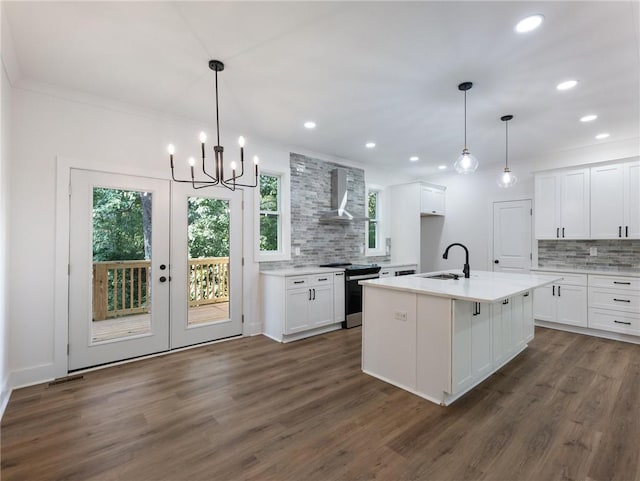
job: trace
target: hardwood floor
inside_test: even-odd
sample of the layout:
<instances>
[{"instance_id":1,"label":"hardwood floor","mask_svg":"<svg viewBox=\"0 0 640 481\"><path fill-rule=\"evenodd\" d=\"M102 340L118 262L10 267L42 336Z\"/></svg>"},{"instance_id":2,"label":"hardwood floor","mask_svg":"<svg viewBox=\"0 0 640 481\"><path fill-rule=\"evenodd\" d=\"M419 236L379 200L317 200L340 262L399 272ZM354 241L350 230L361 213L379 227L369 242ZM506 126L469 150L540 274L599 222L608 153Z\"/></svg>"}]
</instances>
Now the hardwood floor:
<instances>
[{"instance_id":1,"label":"hardwood floor","mask_svg":"<svg viewBox=\"0 0 640 481\"><path fill-rule=\"evenodd\" d=\"M545 329L536 329L536 338L518 358L450 407L440 407L360 372L360 329L351 329L283 345L261 336L245 338L88 373L81 380L26 388L13 393L2 422L2 480L191 480L537 480L640 481L640 346Z\"/></svg>"}]
</instances>

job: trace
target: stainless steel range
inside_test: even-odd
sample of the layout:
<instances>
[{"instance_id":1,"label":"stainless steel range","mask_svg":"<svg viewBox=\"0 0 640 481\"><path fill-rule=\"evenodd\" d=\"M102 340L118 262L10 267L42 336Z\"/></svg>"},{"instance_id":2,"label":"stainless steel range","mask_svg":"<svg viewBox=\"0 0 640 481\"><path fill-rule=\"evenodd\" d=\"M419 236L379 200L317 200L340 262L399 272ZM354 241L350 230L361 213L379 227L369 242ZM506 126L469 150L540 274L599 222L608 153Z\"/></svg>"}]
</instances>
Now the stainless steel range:
<instances>
[{"instance_id":1,"label":"stainless steel range","mask_svg":"<svg viewBox=\"0 0 640 481\"><path fill-rule=\"evenodd\" d=\"M321 267L343 267L345 270L345 320L343 323L343 328L350 328L362 325L362 287L357 283L361 280L378 278L381 267L376 264L333 263L319 266Z\"/></svg>"}]
</instances>

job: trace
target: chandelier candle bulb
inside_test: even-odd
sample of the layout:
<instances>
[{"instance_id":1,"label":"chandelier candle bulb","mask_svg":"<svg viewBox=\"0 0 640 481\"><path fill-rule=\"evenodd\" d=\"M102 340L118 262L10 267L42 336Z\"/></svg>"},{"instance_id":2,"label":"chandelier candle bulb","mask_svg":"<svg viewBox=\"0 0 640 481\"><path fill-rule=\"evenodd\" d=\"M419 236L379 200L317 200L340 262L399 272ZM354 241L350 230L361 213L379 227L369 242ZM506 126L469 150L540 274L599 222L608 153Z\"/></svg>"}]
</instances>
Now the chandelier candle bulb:
<instances>
[{"instance_id":1,"label":"chandelier candle bulb","mask_svg":"<svg viewBox=\"0 0 640 481\"><path fill-rule=\"evenodd\" d=\"M173 156L175 152L175 148L172 143L168 145L168 150L170 157L170 163L172 171L173 171L174 167L174 161Z\"/></svg>"}]
</instances>

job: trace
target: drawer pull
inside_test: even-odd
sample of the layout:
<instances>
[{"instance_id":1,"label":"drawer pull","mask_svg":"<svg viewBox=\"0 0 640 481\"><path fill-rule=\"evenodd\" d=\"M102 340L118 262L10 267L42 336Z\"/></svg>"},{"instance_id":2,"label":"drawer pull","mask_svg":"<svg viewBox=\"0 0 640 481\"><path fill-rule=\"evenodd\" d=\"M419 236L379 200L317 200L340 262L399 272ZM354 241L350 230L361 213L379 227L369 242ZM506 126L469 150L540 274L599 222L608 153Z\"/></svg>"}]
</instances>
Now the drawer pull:
<instances>
[{"instance_id":1,"label":"drawer pull","mask_svg":"<svg viewBox=\"0 0 640 481\"><path fill-rule=\"evenodd\" d=\"M343 273L335 273L335 276L342 276L345 274Z\"/></svg>"},{"instance_id":2,"label":"drawer pull","mask_svg":"<svg viewBox=\"0 0 640 481\"><path fill-rule=\"evenodd\" d=\"M523 297L528 297L530 293L528 292L527 292L523 294Z\"/></svg>"},{"instance_id":3,"label":"drawer pull","mask_svg":"<svg viewBox=\"0 0 640 481\"><path fill-rule=\"evenodd\" d=\"M301 281L294 281L294 284L302 284L306 281L303 280L299 280Z\"/></svg>"},{"instance_id":4,"label":"drawer pull","mask_svg":"<svg viewBox=\"0 0 640 481\"><path fill-rule=\"evenodd\" d=\"M329 279L327 278L319 278L318 281L326 281Z\"/></svg>"},{"instance_id":5,"label":"drawer pull","mask_svg":"<svg viewBox=\"0 0 640 481\"><path fill-rule=\"evenodd\" d=\"M613 300L617 302L624 302L629 303L632 301L623 299L618 299L614 298Z\"/></svg>"},{"instance_id":6,"label":"drawer pull","mask_svg":"<svg viewBox=\"0 0 640 481\"><path fill-rule=\"evenodd\" d=\"M618 236L619 238L622 237L622 226L619 226L618 231Z\"/></svg>"},{"instance_id":7,"label":"drawer pull","mask_svg":"<svg viewBox=\"0 0 640 481\"><path fill-rule=\"evenodd\" d=\"M629 325L631 325L631 322L626 322L622 321L614 320L614 323Z\"/></svg>"},{"instance_id":8,"label":"drawer pull","mask_svg":"<svg viewBox=\"0 0 640 481\"><path fill-rule=\"evenodd\" d=\"M625 282L613 281L614 284L625 285L631 285L631 282Z\"/></svg>"}]
</instances>

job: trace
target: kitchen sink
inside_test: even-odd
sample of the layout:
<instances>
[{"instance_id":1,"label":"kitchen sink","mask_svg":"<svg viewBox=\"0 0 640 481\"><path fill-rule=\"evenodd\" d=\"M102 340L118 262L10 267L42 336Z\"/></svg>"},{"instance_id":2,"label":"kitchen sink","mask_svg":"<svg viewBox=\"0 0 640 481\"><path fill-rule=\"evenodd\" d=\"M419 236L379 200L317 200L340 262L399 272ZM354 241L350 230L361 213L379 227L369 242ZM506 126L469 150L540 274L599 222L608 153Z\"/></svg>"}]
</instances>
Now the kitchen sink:
<instances>
[{"instance_id":1,"label":"kitchen sink","mask_svg":"<svg viewBox=\"0 0 640 481\"><path fill-rule=\"evenodd\" d=\"M440 274L423 276L426 278L433 279L445 280L449 280L454 279L452 280L457 280L459 279L459 275L451 273L442 273Z\"/></svg>"}]
</instances>

